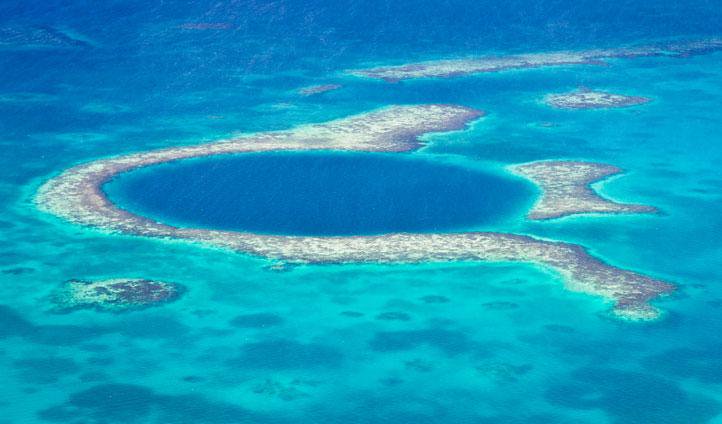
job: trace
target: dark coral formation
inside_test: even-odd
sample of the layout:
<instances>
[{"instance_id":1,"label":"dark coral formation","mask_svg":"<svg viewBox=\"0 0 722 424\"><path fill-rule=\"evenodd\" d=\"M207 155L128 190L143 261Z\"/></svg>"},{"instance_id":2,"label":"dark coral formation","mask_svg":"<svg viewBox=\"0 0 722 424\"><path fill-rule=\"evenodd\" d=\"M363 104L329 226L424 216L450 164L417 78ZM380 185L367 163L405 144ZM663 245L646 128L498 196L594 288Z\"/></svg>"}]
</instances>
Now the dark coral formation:
<instances>
[{"instance_id":1,"label":"dark coral formation","mask_svg":"<svg viewBox=\"0 0 722 424\"><path fill-rule=\"evenodd\" d=\"M4 269L1 272L4 274L19 275L29 273L31 273L35 271L35 269L30 267L16 267L12 268Z\"/></svg>"},{"instance_id":2,"label":"dark coral formation","mask_svg":"<svg viewBox=\"0 0 722 424\"><path fill-rule=\"evenodd\" d=\"M261 394L274 397L284 401L291 401L310 396L303 389L317 385L313 382L308 382L297 379L295 379L287 383L271 379L267 379L252 386L252 392L256 394Z\"/></svg>"},{"instance_id":3,"label":"dark coral formation","mask_svg":"<svg viewBox=\"0 0 722 424\"><path fill-rule=\"evenodd\" d=\"M409 314L403 312L392 311L388 312L384 312L377 315L376 318L377 320L394 321L409 321L411 318Z\"/></svg>"},{"instance_id":4,"label":"dark coral formation","mask_svg":"<svg viewBox=\"0 0 722 424\"><path fill-rule=\"evenodd\" d=\"M533 368L533 366L529 364L517 365L506 363L496 363L492 362L477 366L476 369L479 374L486 377L501 383L512 383L518 381L520 377L530 372Z\"/></svg>"},{"instance_id":5,"label":"dark coral formation","mask_svg":"<svg viewBox=\"0 0 722 424\"><path fill-rule=\"evenodd\" d=\"M428 304L434 304L447 303L450 301L447 297L439 295L428 295L420 298L421 301Z\"/></svg>"},{"instance_id":6,"label":"dark coral formation","mask_svg":"<svg viewBox=\"0 0 722 424\"><path fill-rule=\"evenodd\" d=\"M180 285L172 283L142 279L121 278L95 281L71 280L63 284L52 296L52 301L55 305L55 312L67 312L79 309L94 309L100 311L120 312L145 308L169 302L177 299L183 291Z\"/></svg>"}]
</instances>

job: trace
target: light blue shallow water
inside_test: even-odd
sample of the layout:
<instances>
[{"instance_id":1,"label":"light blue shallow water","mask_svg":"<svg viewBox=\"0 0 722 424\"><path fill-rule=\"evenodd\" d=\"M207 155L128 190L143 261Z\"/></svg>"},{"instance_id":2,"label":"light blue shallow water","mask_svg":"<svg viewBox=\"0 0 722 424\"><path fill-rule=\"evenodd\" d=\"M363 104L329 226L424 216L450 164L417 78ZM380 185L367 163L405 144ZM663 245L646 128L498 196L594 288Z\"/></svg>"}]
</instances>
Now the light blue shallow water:
<instances>
[{"instance_id":1,"label":"light blue shallow water","mask_svg":"<svg viewBox=\"0 0 722 424\"><path fill-rule=\"evenodd\" d=\"M102 5L4 2L0 6L0 144L0 370L4 380L0 422L55 423L317 422L372 423L546 422L551 423L722 423L722 346L718 335L722 324L721 173L722 53L691 57L612 60L608 66L565 67L389 84L344 76L342 70L363 65L476 54L602 47L651 42L661 37L722 36L719 5L705 0L632 5L627 2L453 2L431 5L399 1L378 3L270 2L159 4L116 2ZM508 164L544 159L580 159L612 163L629 172L598 186L608 197L659 206L660 216L580 217L537 223L512 218L497 225L500 229L582 244L605 261L676 283L679 292L657 304L668 313L658 323L623 323L608 316L609 305L594 297L565 290L559 276L529 265L462 263L458 264L301 266L282 272L270 270L267 261L186 243L108 234L70 224L37 211L30 199L40 183L74 164L112 155L211 140L242 132L274 130L333 119L390 104L453 103L485 110L489 115L465 131L431 136L421 154L426 161L497 170ZM141 277L181 283L188 289L180 301L122 315L85 310L62 315L50 313L49 293L66 279ZM583 86L654 99L642 107L604 111L563 111L546 108L539 100L546 94ZM343 83L343 89L309 97L297 96L296 88L325 83ZM208 30L182 29L186 23L227 23Z\"/></svg>"}]
</instances>

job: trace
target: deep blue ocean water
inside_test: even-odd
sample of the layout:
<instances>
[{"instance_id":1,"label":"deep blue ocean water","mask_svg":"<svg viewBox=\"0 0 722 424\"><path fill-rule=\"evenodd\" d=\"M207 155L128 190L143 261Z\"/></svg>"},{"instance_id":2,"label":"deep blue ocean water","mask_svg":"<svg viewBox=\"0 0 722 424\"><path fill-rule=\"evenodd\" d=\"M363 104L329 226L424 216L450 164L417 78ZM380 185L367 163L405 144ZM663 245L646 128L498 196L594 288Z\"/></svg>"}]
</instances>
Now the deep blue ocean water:
<instances>
[{"instance_id":1,"label":"deep blue ocean water","mask_svg":"<svg viewBox=\"0 0 722 424\"><path fill-rule=\"evenodd\" d=\"M722 36L722 8L717 1L494 1L342 1L232 1L158 2L2 1L0 7L0 278L0 368L4 380L0 423L235 423L239 422L410 423L722 423L722 295L721 140L722 55L609 61L609 66L574 66L389 84L346 76L343 69L448 57L644 44L664 39ZM489 115L466 131L430 136L422 153L424 160L497 171L505 165L540 159L580 159L613 163L629 172L598 186L609 197L659 206L660 216L579 217L533 224L514 217L486 227L582 244L603 260L676 283L679 292L657 304L668 313L658 323L623 323L608 316L608 304L594 297L565 290L559 276L536 267L516 264L458 264L301 266L282 272L270 271L267 261L186 243L115 235L75 226L39 212L30 201L39 184L72 165L106 156L213 140L244 132L275 130L334 119L390 104L455 103L485 110ZM160 307L120 315L85 310L63 315L52 314L48 296L63 280L134 277L174 281L188 288L179 301ZM548 93L572 90L581 86L653 98L643 107L605 111L562 111L546 108L539 100ZM298 97L297 88L325 83L341 83L344 88L316 96Z\"/></svg>"},{"instance_id":2,"label":"deep blue ocean water","mask_svg":"<svg viewBox=\"0 0 722 424\"><path fill-rule=\"evenodd\" d=\"M111 199L132 212L164 222L183 226L290 235L355 235L403 232L461 231L466 228L496 223L512 216L519 217L530 205L534 190L522 180L466 168L395 154L295 153L257 154L184 161L126 173L105 187Z\"/></svg>"}]
</instances>

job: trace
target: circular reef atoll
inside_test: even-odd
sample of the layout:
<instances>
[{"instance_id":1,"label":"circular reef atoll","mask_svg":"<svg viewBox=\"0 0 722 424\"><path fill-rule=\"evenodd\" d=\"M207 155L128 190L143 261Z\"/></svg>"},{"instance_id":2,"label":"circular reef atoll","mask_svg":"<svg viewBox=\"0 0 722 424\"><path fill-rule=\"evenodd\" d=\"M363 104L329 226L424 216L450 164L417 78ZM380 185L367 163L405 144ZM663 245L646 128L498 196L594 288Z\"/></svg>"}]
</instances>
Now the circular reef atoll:
<instances>
[{"instance_id":1,"label":"circular reef atoll","mask_svg":"<svg viewBox=\"0 0 722 424\"><path fill-rule=\"evenodd\" d=\"M121 312L142 309L162 304L176 300L182 293L182 287L173 283L143 279L117 278L111 279L90 281L80 280L71 280L66 282L53 293L51 297L55 312L63 313L81 309L92 309L109 312Z\"/></svg>"},{"instance_id":2,"label":"circular reef atoll","mask_svg":"<svg viewBox=\"0 0 722 424\"><path fill-rule=\"evenodd\" d=\"M633 106L643 104L649 102L649 98L637 96L629 96L599 91L595 91L583 89L567 93L545 95L544 101L547 105L561 109L592 109L619 108Z\"/></svg>"},{"instance_id":3,"label":"circular reef atoll","mask_svg":"<svg viewBox=\"0 0 722 424\"><path fill-rule=\"evenodd\" d=\"M139 168L183 159L223 154L281 151L411 152L421 147L419 137L429 133L462 130L472 121L482 116L482 112L462 106L432 104L428 105L394 106L321 124L305 125L291 130L256 133L204 144L168 148L97 160L70 168L41 186L34 200L39 208L75 223L114 232L162 238L183 239L258 256L285 263L407 263L455 261L527 262L542 265L563 275L567 289L603 297L614 304L613 311L616 316L633 320L656 319L661 312L649 301L674 290L672 285L634 272L618 268L593 257L580 245L539 239L524 235L490 232L438 233L402 233L368 236L287 236L207 229L176 227L125 211L110 201L101 187L116 175ZM645 212L649 210L614 203L601 198L589 186L589 182L619 171L606 165L574 162L538 162L515 167L513 171L541 185L542 197L529 218L542 219L591 212Z\"/></svg>"},{"instance_id":4,"label":"circular reef atoll","mask_svg":"<svg viewBox=\"0 0 722 424\"><path fill-rule=\"evenodd\" d=\"M680 58L709 53L722 49L722 39L713 38L701 40L670 42L642 46L574 51L565 51L523 54L518 55L477 57L458 59L449 59L435 60L392 66L384 66L347 71L352 75L383 80L389 82L396 82L408 79L425 78L445 78L491 72L499 72L509 70L571 65L601 65L612 59L628 59L640 57L675 57Z\"/></svg>"}]
</instances>

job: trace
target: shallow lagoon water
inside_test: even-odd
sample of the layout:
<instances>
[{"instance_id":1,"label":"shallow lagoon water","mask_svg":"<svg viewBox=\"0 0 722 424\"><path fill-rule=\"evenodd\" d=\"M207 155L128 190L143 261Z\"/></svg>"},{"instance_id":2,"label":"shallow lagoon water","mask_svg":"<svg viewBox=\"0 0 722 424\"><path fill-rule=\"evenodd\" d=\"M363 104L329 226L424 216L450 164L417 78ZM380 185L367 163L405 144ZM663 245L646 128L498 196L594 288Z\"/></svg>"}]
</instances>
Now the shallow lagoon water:
<instances>
[{"instance_id":1,"label":"shallow lagoon water","mask_svg":"<svg viewBox=\"0 0 722 424\"><path fill-rule=\"evenodd\" d=\"M0 117L0 197L0 340L0 370L5 380L0 410L5 421L28 423L332 422L337 423L720 423L722 410L722 347L718 340L722 322L720 178L722 119L719 112L721 55L615 61L610 66L543 69L442 80L410 81L394 85L345 77L339 71L366 63L381 64L448 56L598 47L652 41L659 37L720 36L720 9L714 1L636 2L559 1L553 9L523 2L480 1L440 8L402 1L385 2L375 10L325 2L275 2L284 12L260 2L241 10L215 2L148 6L148 2L44 3L2 2L3 25L52 25L72 28L95 41L93 47L35 48L2 45ZM565 290L559 277L531 266L500 264L460 264L304 266L274 273L263 260L185 243L114 235L78 227L37 212L30 200L39 183L73 165L100 157L224 138L236 132L266 131L333 119L389 104L453 102L485 110L489 115L467 131L430 136L424 153L490 161L500 166L523 161L564 158L604 161L626 168L628 174L601 185L602 191L615 198L651 204L665 212L659 216L569 218L555 222L507 224L515 231L580 243L605 260L675 282L680 292L660 303L670 313L656 324L630 325L608 318L603 301ZM63 280L134 276L178 282L189 289L179 302L123 315L84 311L52 315L46 296ZM614 111L575 112L550 110L538 102L546 93L571 91L580 85L654 98L646 107ZM339 81L344 89L301 99L295 93L297 87ZM231 30L181 30L178 24L230 20Z\"/></svg>"},{"instance_id":2,"label":"shallow lagoon water","mask_svg":"<svg viewBox=\"0 0 722 424\"><path fill-rule=\"evenodd\" d=\"M497 172L492 172L446 164L412 155L387 154L301 153L296 152L235 155L188 160L132 171L117 177L104 187L110 198L121 207L137 214L175 225L286 235L359 235L398 232L424 232L457 230L499 223L506 219L522 216L534 198L534 189L529 182Z\"/></svg>"}]
</instances>

